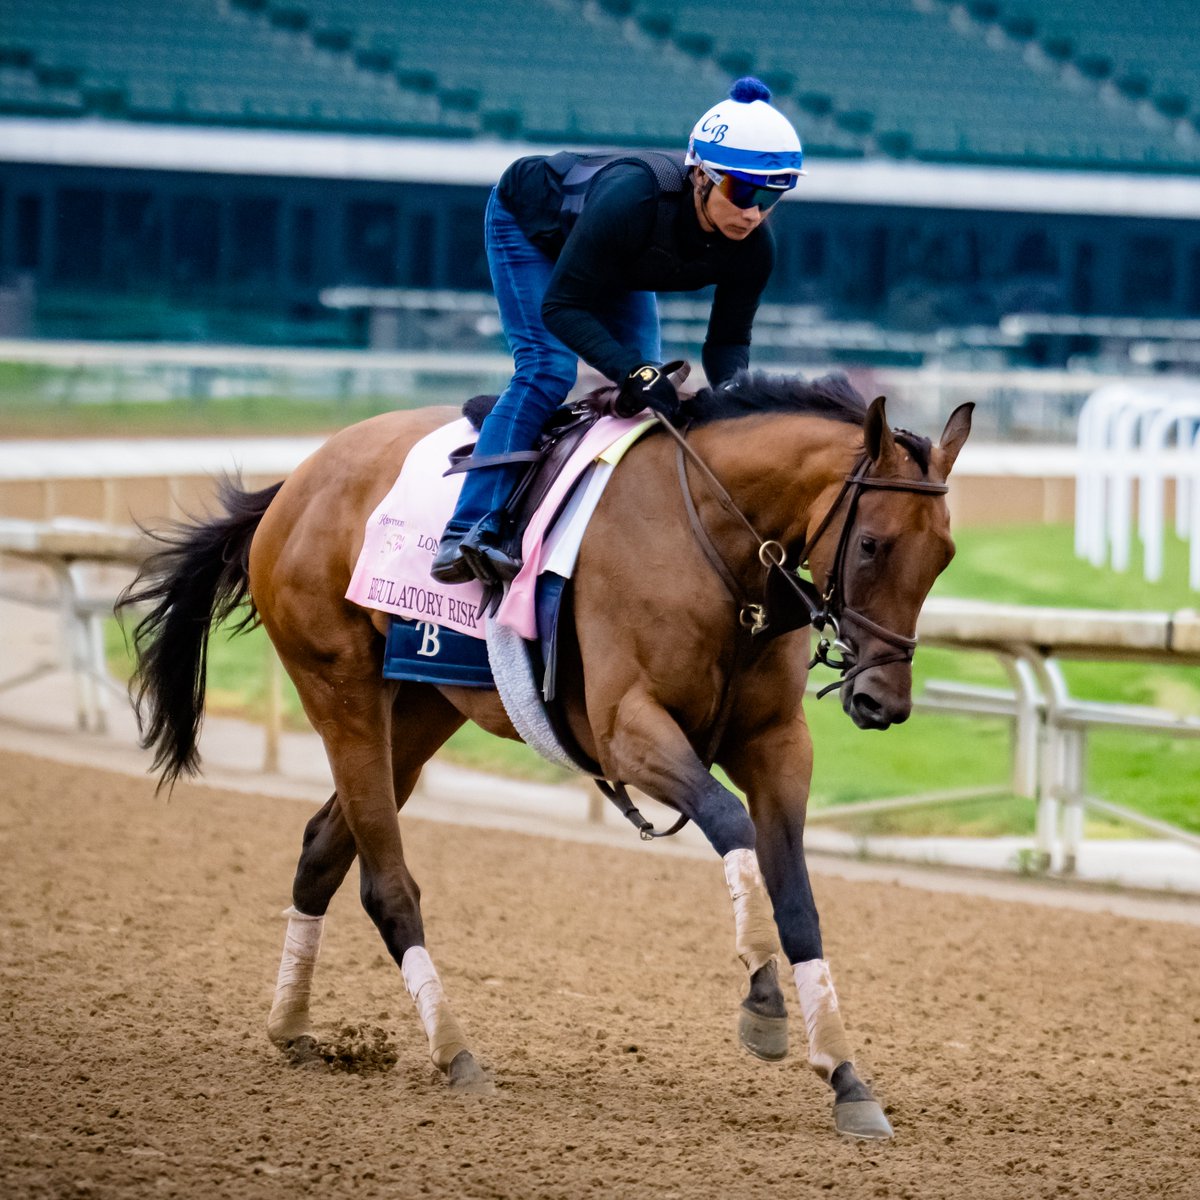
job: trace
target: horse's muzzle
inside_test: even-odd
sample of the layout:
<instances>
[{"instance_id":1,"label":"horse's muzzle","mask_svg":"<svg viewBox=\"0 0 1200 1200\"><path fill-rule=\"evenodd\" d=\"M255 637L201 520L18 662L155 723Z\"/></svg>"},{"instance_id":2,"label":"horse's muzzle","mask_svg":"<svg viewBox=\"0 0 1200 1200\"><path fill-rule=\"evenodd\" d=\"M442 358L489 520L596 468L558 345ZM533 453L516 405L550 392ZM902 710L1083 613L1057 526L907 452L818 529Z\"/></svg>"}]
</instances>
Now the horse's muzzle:
<instances>
[{"instance_id":1,"label":"horse's muzzle","mask_svg":"<svg viewBox=\"0 0 1200 1200\"><path fill-rule=\"evenodd\" d=\"M872 685L869 672L865 672L857 678L849 681L842 690L842 702L844 710L859 728L866 730L882 730L906 721L911 714L912 705L910 692L903 697L891 694L888 689Z\"/></svg>"}]
</instances>

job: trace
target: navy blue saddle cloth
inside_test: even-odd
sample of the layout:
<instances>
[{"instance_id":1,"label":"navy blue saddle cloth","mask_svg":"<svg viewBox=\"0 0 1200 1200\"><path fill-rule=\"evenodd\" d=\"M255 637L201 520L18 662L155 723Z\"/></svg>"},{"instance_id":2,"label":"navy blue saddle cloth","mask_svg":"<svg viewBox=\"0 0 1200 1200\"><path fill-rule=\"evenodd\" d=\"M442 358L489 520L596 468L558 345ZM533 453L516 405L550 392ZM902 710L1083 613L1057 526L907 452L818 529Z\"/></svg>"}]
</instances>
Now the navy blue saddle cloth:
<instances>
[{"instance_id":1,"label":"navy blue saddle cloth","mask_svg":"<svg viewBox=\"0 0 1200 1200\"><path fill-rule=\"evenodd\" d=\"M383 670L384 678L436 684L495 688L485 640L440 626L433 622L392 616L386 641ZM545 674L543 693L548 698L554 694L553 673L557 657L558 622L567 579L547 572L537 580L536 611L539 636L535 649L540 653L540 664Z\"/></svg>"}]
</instances>

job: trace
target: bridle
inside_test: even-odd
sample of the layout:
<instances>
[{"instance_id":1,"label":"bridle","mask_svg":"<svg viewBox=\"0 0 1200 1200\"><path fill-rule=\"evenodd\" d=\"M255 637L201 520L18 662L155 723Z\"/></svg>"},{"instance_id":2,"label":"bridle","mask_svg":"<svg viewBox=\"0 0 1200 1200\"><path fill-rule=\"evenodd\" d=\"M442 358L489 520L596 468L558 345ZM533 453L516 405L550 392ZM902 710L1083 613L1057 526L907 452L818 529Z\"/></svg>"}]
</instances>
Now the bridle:
<instances>
[{"instance_id":1,"label":"bridle","mask_svg":"<svg viewBox=\"0 0 1200 1200\"><path fill-rule=\"evenodd\" d=\"M846 510L824 591L786 566L787 552L779 541L762 538L719 480L687 442L685 436L658 413L658 422L676 442L679 478L690 523L701 547L738 606L738 624L754 637L769 631L777 633L810 624L820 637L809 666L821 664L839 672L839 678L816 693L819 699L867 670L892 663L912 661L918 640L885 628L846 602L846 559L861 495L867 489L887 490L934 496L948 493L947 485L927 481L869 475L872 459L865 453L846 477L837 496L801 550L797 569L807 567L812 553L844 505ZM740 522L758 544L757 556L766 571L760 603L749 599L700 520L687 480L686 460L697 469L722 507ZM799 600L805 610L799 619L793 613L780 630L768 602L771 580L778 580L787 593ZM842 631L846 625L858 629L889 645L892 650L860 662L852 643L845 641Z\"/></svg>"},{"instance_id":2,"label":"bridle","mask_svg":"<svg viewBox=\"0 0 1200 1200\"><path fill-rule=\"evenodd\" d=\"M809 668L819 663L841 673L839 678L818 692L818 699L838 688L865 671L896 662L912 662L918 640L884 627L847 603L845 581L846 559L861 495L866 488L943 496L948 492L948 485L924 481L869 475L872 459L864 453L844 481L837 497L800 553L800 567L806 567L812 552L831 524L835 515L845 502L846 512L828 576L826 591L820 593L815 586L785 570L782 575L796 581L797 589L808 604L812 626L820 636ZM892 651L859 663L856 650L842 638L842 627L847 623L894 647ZM819 605L813 604L813 597L819 598Z\"/></svg>"}]
</instances>

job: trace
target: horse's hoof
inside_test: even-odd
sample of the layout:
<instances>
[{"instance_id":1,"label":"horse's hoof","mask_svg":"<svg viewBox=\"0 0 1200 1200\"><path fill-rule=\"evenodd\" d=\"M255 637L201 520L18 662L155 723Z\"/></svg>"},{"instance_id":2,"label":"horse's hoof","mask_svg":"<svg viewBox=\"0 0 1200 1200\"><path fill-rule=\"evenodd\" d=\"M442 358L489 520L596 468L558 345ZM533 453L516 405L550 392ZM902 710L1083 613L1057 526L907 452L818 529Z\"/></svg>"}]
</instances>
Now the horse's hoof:
<instances>
[{"instance_id":1,"label":"horse's hoof","mask_svg":"<svg viewBox=\"0 0 1200 1200\"><path fill-rule=\"evenodd\" d=\"M456 1091L473 1094L489 1095L495 1092L495 1086L468 1050L462 1050L452 1060L446 1073L450 1087Z\"/></svg>"},{"instance_id":2,"label":"horse's hoof","mask_svg":"<svg viewBox=\"0 0 1200 1200\"><path fill-rule=\"evenodd\" d=\"M325 1059L315 1038L308 1034L303 1034L279 1047L289 1065L296 1068L313 1069L326 1066Z\"/></svg>"},{"instance_id":3,"label":"horse's hoof","mask_svg":"<svg viewBox=\"0 0 1200 1200\"><path fill-rule=\"evenodd\" d=\"M739 1010L738 1025L738 1036L742 1046L759 1059L773 1062L783 1060L788 1055L788 1018L765 1016L743 1007Z\"/></svg>"},{"instance_id":4,"label":"horse's hoof","mask_svg":"<svg viewBox=\"0 0 1200 1200\"><path fill-rule=\"evenodd\" d=\"M834 1104L834 1114L835 1126L838 1133L850 1137L867 1140L885 1140L894 1137L894 1131L880 1105L875 1100L859 1100Z\"/></svg>"},{"instance_id":5,"label":"horse's hoof","mask_svg":"<svg viewBox=\"0 0 1200 1200\"><path fill-rule=\"evenodd\" d=\"M290 1013L278 1018L268 1018L267 1029L268 1036L272 1043L282 1049L303 1038L313 1038L311 1023L306 1013L299 1017Z\"/></svg>"}]
</instances>

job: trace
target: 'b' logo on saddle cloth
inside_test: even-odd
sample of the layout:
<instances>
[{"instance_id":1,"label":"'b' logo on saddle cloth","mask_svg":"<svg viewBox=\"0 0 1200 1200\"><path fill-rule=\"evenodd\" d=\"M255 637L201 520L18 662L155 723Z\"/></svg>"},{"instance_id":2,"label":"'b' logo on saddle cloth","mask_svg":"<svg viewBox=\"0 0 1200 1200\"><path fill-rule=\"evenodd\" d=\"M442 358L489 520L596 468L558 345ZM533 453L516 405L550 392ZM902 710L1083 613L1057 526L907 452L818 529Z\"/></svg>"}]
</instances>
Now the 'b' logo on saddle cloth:
<instances>
[{"instance_id":1,"label":"'b' logo on saddle cloth","mask_svg":"<svg viewBox=\"0 0 1200 1200\"><path fill-rule=\"evenodd\" d=\"M439 626L430 622L417 622L417 628L422 634L421 642L416 652L419 657L434 657L438 655L441 649L439 635L441 631Z\"/></svg>"}]
</instances>

